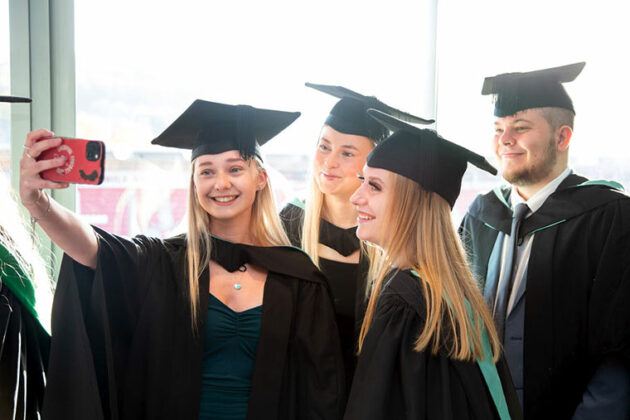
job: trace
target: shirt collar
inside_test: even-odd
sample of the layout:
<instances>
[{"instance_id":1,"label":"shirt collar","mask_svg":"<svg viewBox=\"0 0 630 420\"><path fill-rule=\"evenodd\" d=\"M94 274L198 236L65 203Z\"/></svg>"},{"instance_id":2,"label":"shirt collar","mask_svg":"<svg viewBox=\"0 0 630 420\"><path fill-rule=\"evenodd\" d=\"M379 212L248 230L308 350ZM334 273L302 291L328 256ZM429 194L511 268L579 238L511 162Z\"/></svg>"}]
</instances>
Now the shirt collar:
<instances>
[{"instance_id":1,"label":"shirt collar","mask_svg":"<svg viewBox=\"0 0 630 420\"><path fill-rule=\"evenodd\" d=\"M530 210L530 214L536 212L544 203L549 196L554 193L563 180L573 172L571 168L567 168L557 177L546 185L534 195L527 200L524 200L515 190L513 186L512 189L515 194L510 194L510 200L513 209L518 203L526 203Z\"/></svg>"}]
</instances>

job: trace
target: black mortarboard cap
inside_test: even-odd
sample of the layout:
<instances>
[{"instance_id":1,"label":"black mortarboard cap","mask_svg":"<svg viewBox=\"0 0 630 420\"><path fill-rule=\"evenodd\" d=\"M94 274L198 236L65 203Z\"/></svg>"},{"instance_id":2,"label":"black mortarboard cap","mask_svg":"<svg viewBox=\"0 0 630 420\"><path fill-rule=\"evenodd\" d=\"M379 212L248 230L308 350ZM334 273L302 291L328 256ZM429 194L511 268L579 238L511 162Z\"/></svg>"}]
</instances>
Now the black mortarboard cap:
<instances>
[{"instance_id":1,"label":"black mortarboard cap","mask_svg":"<svg viewBox=\"0 0 630 420\"><path fill-rule=\"evenodd\" d=\"M261 109L246 105L231 105L206 101L197 99L166 129L150 143L165 146L192 150L191 161L203 154L217 154L232 150L239 150L244 160L255 155L260 157L257 146L261 146L288 126L300 116L300 112L289 112Z\"/></svg>"},{"instance_id":2,"label":"black mortarboard cap","mask_svg":"<svg viewBox=\"0 0 630 420\"><path fill-rule=\"evenodd\" d=\"M363 95L341 86L335 86L307 83L304 85L341 99L333 106L325 122L325 124L342 133L358 135L367 137L376 142L382 141L388 134L387 129L367 115L367 109L372 108L409 122L420 124L431 124L435 120L427 120L399 110L389 106L377 99L376 97Z\"/></svg>"},{"instance_id":3,"label":"black mortarboard cap","mask_svg":"<svg viewBox=\"0 0 630 420\"><path fill-rule=\"evenodd\" d=\"M495 108L494 115L498 117L513 115L517 112L531 108L550 107L559 107L575 112L572 101L561 83L572 82L580 73L585 66L585 62L581 62L563 66L529 72L517 73L507 73L485 78L482 90L482 95L495 94Z\"/></svg>"},{"instance_id":4,"label":"black mortarboard cap","mask_svg":"<svg viewBox=\"0 0 630 420\"><path fill-rule=\"evenodd\" d=\"M425 189L439 194L449 203L452 208L460 192L462 178L466 170L468 162L496 176L497 170L487 162L485 158L463 147L444 139L434 130L418 128L376 110L370 109L367 113L395 132L368 154L366 162L369 167L385 169L403 176L416 182Z\"/></svg>"},{"instance_id":5,"label":"black mortarboard cap","mask_svg":"<svg viewBox=\"0 0 630 420\"><path fill-rule=\"evenodd\" d=\"M29 103L33 101L29 98L13 96L0 96L0 102L17 103Z\"/></svg>"}]
</instances>

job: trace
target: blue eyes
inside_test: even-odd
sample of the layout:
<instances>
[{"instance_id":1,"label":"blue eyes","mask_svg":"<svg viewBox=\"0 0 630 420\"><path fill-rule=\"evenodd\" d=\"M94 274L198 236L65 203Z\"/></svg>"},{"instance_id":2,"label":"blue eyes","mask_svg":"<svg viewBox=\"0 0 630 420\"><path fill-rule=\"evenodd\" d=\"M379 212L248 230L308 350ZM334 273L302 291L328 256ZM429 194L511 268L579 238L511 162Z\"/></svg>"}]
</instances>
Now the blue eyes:
<instances>
[{"instance_id":1,"label":"blue eyes","mask_svg":"<svg viewBox=\"0 0 630 420\"><path fill-rule=\"evenodd\" d=\"M318 147L321 151L327 152L331 152L332 150L330 147L325 144L321 143L323 144L319 144ZM346 151L344 151L340 154L344 157L354 157L355 155L354 153Z\"/></svg>"},{"instance_id":2,"label":"blue eyes","mask_svg":"<svg viewBox=\"0 0 630 420\"><path fill-rule=\"evenodd\" d=\"M228 170L228 173L233 174L237 174L243 171L243 168L241 167L233 167ZM215 174L215 172L211 170L203 170L198 174L201 176L211 176Z\"/></svg>"}]
</instances>

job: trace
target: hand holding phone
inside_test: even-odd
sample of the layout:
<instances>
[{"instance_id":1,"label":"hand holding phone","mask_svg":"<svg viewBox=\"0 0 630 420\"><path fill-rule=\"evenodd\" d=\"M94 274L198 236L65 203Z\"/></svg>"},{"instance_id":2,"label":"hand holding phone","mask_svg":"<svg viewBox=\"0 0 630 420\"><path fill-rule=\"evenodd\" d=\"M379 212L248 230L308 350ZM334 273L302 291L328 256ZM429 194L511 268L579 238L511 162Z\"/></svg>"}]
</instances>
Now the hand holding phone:
<instances>
[{"instance_id":1,"label":"hand holding phone","mask_svg":"<svg viewBox=\"0 0 630 420\"><path fill-rule=\"evenodd\" d=\"M105 144L101 141L67 138L61 138L62 141L60 145L54 148L43 151L37 158L37 161L65 157L65 163L58 167L49 169L41 172L41 178L58 182L63 182L87 184L92 184L96 185L101 184L104 178Z\"/></svg>"}]
</instances>

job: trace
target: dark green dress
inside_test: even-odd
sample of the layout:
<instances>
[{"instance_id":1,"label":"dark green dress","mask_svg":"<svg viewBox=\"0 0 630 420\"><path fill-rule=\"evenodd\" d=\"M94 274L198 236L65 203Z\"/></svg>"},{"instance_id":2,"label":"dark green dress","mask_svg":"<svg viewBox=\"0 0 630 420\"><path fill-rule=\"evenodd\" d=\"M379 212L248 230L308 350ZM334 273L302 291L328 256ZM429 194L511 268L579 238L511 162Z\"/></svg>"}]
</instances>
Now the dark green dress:
<instances>
[{"instance_id":1,"label":"dark green dress","mask_svg":"<svg viewBox=\"0 0 630 420\"><path fill-rule=\"evenodd\" d=\"M210 293L209 300L204 348L201 398L199 419L228 420L244 420L247 415L247 409L260 329L262 310L262 305L240 312L236 312Z\"/></svg>"}]
</instances>

